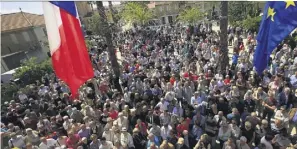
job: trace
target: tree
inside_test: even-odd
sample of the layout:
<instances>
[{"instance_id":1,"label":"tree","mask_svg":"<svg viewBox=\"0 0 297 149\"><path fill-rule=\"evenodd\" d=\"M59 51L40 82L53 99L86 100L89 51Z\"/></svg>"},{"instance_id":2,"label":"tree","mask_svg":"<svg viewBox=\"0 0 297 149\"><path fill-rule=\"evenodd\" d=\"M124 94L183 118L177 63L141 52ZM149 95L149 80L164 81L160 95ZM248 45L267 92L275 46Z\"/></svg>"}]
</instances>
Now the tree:
<instances>
[{"instance_id":1,"label":"tree","mask_svg":"<svg viewBox=\"0 0 297 149\"><path fill-rule=\"evenodd\" d=\"M223 70L229 65L228 48L228 39L225 37L228 37L227 31L228 29L228 1L221 1L221 8L220 25L220 48L221 54L220 52L219 66L219 70Z\"/></svg>"},{"instance_id":2,"label":"tree","mask_svg":"<svg viewBox=\"0 0 297 149\"><path fill-rule=\"evenodd\" d=\"M184 11L178 16L178 20L184 23L188 23L192 25L196 23L201 20L204 16L205 14L201 12L198 8L191 8L187 9Z\"/></svg>"},{"instance_id":3,"label":"tree","mask_svg":"<svg viewBox=\"0 0 297 149\"><path fill-rule=\"evenodd\" d=\"M102 35L102 37L105 33L103 32L107 31L102 27L103 25L103 23L101 19L99 14L97 13L93 13L95 14L91 16L93 17L88 18L87 24L89 24L85 27L87 27L87 30L93 31L91 32L97 35Z\"/></svg>"},{"instance_id":4,"label":"tree","mask_svg":"<svg viewBox=\"0 0 297 149\"><path fill-rule=\"evenodd\" d=\"M253 18L257 16L259 16L260 12L259 6L259 2L243 1L245 2L239 1L230 1L229 3L228 12L229 16L228 14L229 23L232 25L236 25L236 22L239 21L245 20L247 17L248 16L252 17Z\"/></svg>"},{"instance_id":5,"label":"tree","mask_svg":"<svg viewBox=\"0 0 297 149\"><path fill-rule=\"evenodd\" d=\"M19 90L19 86L14 83L8 83L4 84L1 84L1 103L3 104L4 102L14 100L16 94Z\"/></svg>"},{"instance_id":6,"label":"tree","mask_svg":"<svg viewBox=\"0 0 297 149\"><path fill-rule=\"evenodd\" d=\"M259 27L261 22L262 17L260 16L252 17L248 16L247 19L243 20L242 23L241 22L243 28L252 32L258 32Z\"/></svg>"},{"instance_id":7,"label":"tree","mask_svg":"<svg viewBox=\"0 0 297 149\"><path fill-rule=\"evenodd\" d=\"M86 39L85 38L85 42L88 49L91 49L92 45L91 41Z\"/></svg>"},{"instance_id":8,"label":"tree","mask_svg":"<svg viewBox=\"0 0 297 149\"><path fill-rule=\"evenodd\" d=\"M124 21L132 23L136 23L141 25L145 25L152 17L153 19L153 14L151 10L149 10L147 6L141 3L135 2L126 2L123 11L120 13L123 15L121 15L124 20Z\"/></svg>"},{"instance_id":9,"label":"tree","mask_svg":"<svg viewBox=\"0 0 297 149\"><path fill-rule=\"evenodd\" d=\"M22 86L34 83L38 80L39 81L41 81L43 76L45 76L45 74L49 74L49 73L53 72L51 61L51 59L46 60L38 64L35 57L33 57L23 63L21 68L17 69L14 75L14 78L20 80Z\"/></svg>"},{"instance_id":10,"label":"tree","mask_svg":"<svg viewBox=\"0 0 297 149\"><path fill-rule=\"evenodd\" d=\"M112 19L115 24L117 24L118 21L118 17L117 19L115 12L113 8L112 1L108 1L109 5L109 7L110 11L109 11L111 15Z\"/></svg>"},{"instance_id":11,"label":"tree","mask_svg":"<svg viewBox=\"0 0 297 149\"><path fill-rule=\"evenodd\" d=\"M26 90L26 86L30 84L36 83L36 81L40 81L41 82L43 77L47 74L49 74L53 72L51 61L51 59L48 59L40 63L36 63L36 58L30 58L30 59L26 61L23 63L21 68L17 69L14 75L13 76L14 79L19 79L18 83L14 82L9 83L1 84L1 96L2 98L1 103L5 102L6 101L15 100L16 95L18 91L22 91Z\"/></svg>"},{"instance_id":12,"label":"tree","mask_svg":"<svg viewBox=\"0 0 297 149\"><path fill-rule=\"evenodd\" d=\"M106 42L107 47L107 51L108 51L111 63L111 66L113 70L113 72L116 78L119 78L120 76L120 66L117 60L117 59L114 46L113 45L112 36L110 28L107 22L107 18L105 13L102 1L98 1L96 2L97 6L97 9L99 13L100 17L101 23L102 26L97 26L104 29L105 30L104 35ZM120 92L121 90L121 88L118 81L120 80L116 79L114 80L118 80L115 82L115 86Z\"/></svg>"}]
</instances>

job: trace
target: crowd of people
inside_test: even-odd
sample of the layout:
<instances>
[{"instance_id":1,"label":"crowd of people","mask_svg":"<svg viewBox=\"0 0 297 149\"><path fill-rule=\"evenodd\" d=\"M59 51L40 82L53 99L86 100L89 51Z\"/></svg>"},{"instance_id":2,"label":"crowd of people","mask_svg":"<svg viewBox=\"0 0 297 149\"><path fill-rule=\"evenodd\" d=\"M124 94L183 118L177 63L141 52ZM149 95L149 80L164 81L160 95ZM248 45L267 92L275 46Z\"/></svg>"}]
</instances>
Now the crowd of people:
<instances>
[{"instance_id":1,"label":"crowd of people","mask_svg":"<svg viewBox=\"0 0 297 149\"><path fill-rule=\"evenodd\" d=\"M234 36L234 40L229 40L235 49L230 62L230 67L219 69L220 50L218 34L212 30L210 26L206 27L202 25L186 28L179 25L160 27L156 29L144 28L137 28L113 35L114 43L121 55L121 74L119 78L113 74L106 44L93 40L93 48L89 50L91 60L94 67L94 78L88 81L81 87L78 98L71 99L69 89L65 83L53 74L46 75L40 83L30 84L30 91L26 94L19 91L16 99L3 104L1 114L1 148L39 149L180 149L254 149L297 148L296 126L297 120L297 48L291 47L284 43L278 47L267 69L261 74L257 74L253 66L253 55L256 44L253 33L248 35L248 39L245 44L234 28L229 30L230 37Z\"/></svg>"}]
</instances>

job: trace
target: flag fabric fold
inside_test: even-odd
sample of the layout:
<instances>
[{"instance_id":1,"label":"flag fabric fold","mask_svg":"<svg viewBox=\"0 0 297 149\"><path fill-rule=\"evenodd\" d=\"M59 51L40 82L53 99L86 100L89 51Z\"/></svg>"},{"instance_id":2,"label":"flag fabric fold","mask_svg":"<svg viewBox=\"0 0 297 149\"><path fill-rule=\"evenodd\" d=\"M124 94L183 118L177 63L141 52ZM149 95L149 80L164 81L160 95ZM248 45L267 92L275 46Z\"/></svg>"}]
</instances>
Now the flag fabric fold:
<instances>
[{"instance_id":1,"label":"flag fabric fold","mask_svg":"<svg viewBox=\"0 0 297 149\"><path fill-rule=\"evenodd\" d=\"M44 15L50 48L51 56L54 70L57 76L62 80L69 86L71 91L72 97L77 97L78 89L82 85L88 80L94 77L93 69L88 53L83 34L81 28L79 19L75 4L73 1L52 1L50 2L43 2Z\"/></svg>"},{"instance_id":2,"label":"flag fabric fold","mask_svg":"<svg viewBox=\"0 0 297 149\"><path fill-rule=\"evenodd\" d=\"M272 52L297 26L297 2L291 1L268 1L265 6L259 31L257 38L257 45L256 50L254 54L254 65L258 74L260 74L267 68L269 59Z\"/></svg>"}]
</instances>

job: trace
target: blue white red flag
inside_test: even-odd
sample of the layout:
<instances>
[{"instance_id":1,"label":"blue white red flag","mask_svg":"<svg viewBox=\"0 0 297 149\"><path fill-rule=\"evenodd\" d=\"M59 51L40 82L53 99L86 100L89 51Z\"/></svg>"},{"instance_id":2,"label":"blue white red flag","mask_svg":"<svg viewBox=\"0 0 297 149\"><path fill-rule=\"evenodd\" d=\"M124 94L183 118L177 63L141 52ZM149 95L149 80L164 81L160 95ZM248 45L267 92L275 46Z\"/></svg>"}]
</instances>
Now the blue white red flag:
<instances>
[{"instance_id":1,"label":"blue white red flag","mask_svg":"<svg viewBox=\"0 0 297 149\"><path fill-rule=\"evenodd\" d=\"M86 45L84 39L75 3L72 1L52 1L48 2L43 2L44 15L47 31L50 48L51 56L54 70L57 76L67 84L70 88L73 97L77 97L78 90L80 86L84 84L87 80L92 78L94 75L92 65L88 54Z\"/></svg>"}]
</instances>

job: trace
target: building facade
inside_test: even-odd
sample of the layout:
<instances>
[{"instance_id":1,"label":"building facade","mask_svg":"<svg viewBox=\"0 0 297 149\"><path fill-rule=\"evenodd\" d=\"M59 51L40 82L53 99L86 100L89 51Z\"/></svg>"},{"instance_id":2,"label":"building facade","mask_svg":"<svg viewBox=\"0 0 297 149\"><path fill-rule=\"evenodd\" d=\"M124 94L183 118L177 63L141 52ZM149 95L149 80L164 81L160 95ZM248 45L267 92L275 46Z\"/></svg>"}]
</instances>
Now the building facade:
<instances>
[{"instance_id":1,"label":"building facade","mask_svg":"<svg viewBox=\"0 0 297 149\"><path fill-rule=\"evenodd\" d=\"M161 1L157 1L155 2L151 2L148 4L148 8L153 10L154 14L156 17L156 19L159 19L162 25L163 24L170 24L176 22L177 20L178 15L183 11L188 8L193 8L193 7L197 8L202 12L206 13L209 12L210 9L211 11L214 5L216 10L219 9L218 4L219 3L215 3L200 1L173 1L165 2Z\"/></svg>"},{"instance_id":2,"label":"building facade","mask_svg":"<svg viewBox=\"0 0 297 149\"><path fill-rule=\"evenodd\" d=\"M86 1L77 1L75 2L77 9L78 13L80 18L82 18L92 14L93 12L93 8L94 10L93 5L94 7L93 3Z\"/></svg>"},{"instance_id":3,"label":"building facade","mask_svg":"<svg viewBox=\"0 0 297 149\"><path fill-rule=\"evenodd\" d=\"M17 13L5 14L1 15L1 73L20 67L22 62L32 57L36 57L38 62L40 62L47 58L49 50L47 46L43 44L48 42L46 34L46 30L43 15L40 15L22 12Z\"/></svg>"}]
</instances>

